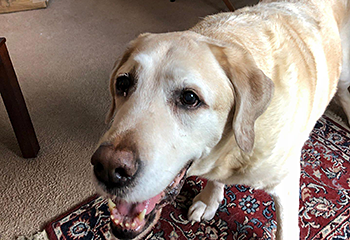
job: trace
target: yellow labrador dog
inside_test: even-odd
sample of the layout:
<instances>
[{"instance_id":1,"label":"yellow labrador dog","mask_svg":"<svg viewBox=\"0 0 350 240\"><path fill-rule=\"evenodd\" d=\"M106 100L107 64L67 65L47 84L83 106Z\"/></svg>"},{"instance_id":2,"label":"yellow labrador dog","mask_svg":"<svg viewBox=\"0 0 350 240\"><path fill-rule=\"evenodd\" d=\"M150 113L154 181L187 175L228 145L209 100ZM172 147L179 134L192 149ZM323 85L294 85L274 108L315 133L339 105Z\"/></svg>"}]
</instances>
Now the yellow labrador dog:
<instances>
[{"instance_id":1,"label":"yellow labrador dog","mask_svg":"<svg viewBox=\"0 0 350 240\"><path fill-rule=\"evenodd\" d=\"M143 34L131 43L111 75L110 88L113 98L112 109L107 119L113 119L110 129L104 134L92 159L98 187L103 194L108 197L111 214L111 230L118 239L141 239L158 220L162 207L177 196L186 176L196 175L209 179L208 184L194 200L188 214L189 220L199 221L212 219L223 198L224 184L243 184L265 190L273 196L276 203L278 229L276 239L299 239L298 218L300 158L301 149L314 125L338 90L337 97L350 118L350 95L347 89L350 83L350 0L311 0L265 1L253 7L248 7L232 13L223 13L207 17L188 31L159 34Z\"/></svg>"}]
</instances>

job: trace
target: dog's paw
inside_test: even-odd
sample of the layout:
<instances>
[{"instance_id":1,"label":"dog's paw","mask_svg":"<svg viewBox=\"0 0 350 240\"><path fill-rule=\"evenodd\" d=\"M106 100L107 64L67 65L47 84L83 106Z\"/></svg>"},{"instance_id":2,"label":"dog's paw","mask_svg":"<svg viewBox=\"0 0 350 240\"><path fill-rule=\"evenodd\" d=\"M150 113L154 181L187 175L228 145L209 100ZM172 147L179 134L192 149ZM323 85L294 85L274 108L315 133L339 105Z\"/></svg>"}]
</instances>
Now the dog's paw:
<instances>
[{"instance_id":1,"label":"dog's paw","mask_svg":"<svg viewBox=\"0 0 350 240\"><path fill-rule=\"evenodd\" d=\"M213 218L222 201L224 197L224 184L219 183L215 182L208 182L207 186L203 190L203 191L194 198L193 203L189 209L188 216L189 221L195 221L199 222L202 220L209 220Z\"/></svg>"},{"instance_id":2,"label":"dog's paw","mask_svg":"<svg viewBox=\"0 0 350 240\"><path fill-rule=\"evenodd\" d=\"M208 205L205 203L201 201L195 201L191 206L188 213L188 217L190 221L194 221L199 222L203 220L209 220L213 218L219 206L219 204Z\"/></svg>"}]
</instances>

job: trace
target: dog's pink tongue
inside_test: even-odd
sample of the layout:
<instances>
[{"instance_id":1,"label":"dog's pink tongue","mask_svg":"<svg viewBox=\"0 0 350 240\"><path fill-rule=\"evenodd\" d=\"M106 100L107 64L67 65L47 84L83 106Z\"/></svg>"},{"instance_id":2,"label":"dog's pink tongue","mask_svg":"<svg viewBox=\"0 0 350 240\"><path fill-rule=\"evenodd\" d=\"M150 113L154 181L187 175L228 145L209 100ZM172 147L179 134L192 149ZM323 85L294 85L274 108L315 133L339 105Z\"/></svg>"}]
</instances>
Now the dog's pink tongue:
<instances>
[{"instance_id":1,"label":"dog's pink tongue","mask_svg":"<svg viewBox=\"0 0 350 240\"><path fill-rule=\"evenodd\" d=\"M158 194L158 195L150 199L140 203L128 203L122 200L116 202L116 208L121 216L136 216L142 212L146 209L146 215L150 213L155 207L155 206L160 200L162 196L162 194Z\"/></svg>"},{"instance_id":2,"label":"dog's pink tongue","mask_svg":"<svg viewBox=\"0 0 350 240\"><path fill-rule=\"evenodd\" d=\"M109 208L111 215L111 219L115 225L128 230L134 230L136 231L140 229L145 225L146 221L145 217L154 209L156 205L161 199L165 195L162 193L150 199L140 203L128 203L123 200L116 200L113 202L109 199L108 206L109 204Z\"/></svg>"}]
</instances>

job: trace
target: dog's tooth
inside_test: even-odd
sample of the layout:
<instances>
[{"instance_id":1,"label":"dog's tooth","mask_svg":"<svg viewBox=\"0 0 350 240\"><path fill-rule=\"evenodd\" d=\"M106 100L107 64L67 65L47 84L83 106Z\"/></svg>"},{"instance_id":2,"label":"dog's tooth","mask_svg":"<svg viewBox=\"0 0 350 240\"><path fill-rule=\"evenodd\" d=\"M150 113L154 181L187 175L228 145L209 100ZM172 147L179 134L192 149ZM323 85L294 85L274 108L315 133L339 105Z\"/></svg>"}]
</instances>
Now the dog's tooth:
<instances>
[{"instance_id":1,"label":"dog's tooth","mask_svg":"<svg viewBox=\"0 0 350 240\"><path fill-rule=\"evenodd\" d=\"M116 205L109 197L108 202L108 206L110 210L110 211L114 209L116 206Z\"/></svg>"},{"instance_id":2,"label":"dog's tooth","mask_svg":"<svg viewBox=\"0 0 350 240\"><path fill-rule=\"evenodd\" d=\"M147 210L145 209L138 215L138 219L141 221L143 221L145 217L146 213Z\"/></svg>"},{"instance_id":3,"label":"dog's tooth","mask_svg":"<svg viewBox=\"0 0 350 240\"><path fill-rule=\"evenodd\" d=\"M136 222L134 220L131 226L133 228L137 227L136 226Z\"/></svg>"},{"instance_id":4,"label":"dog's tooth","mask_svg":"<svg viewBox=\"0 0 350 240\"><path fill-rule=\"evenodd\" d=\"M115 218L113 219L112 220L115 225L118 225L120 222L120 220Z\"/></svg>"},{"instance_id":5,"label":"dog's tooth","mask_svg":"<svg viewBox=\"0 0 350 240\"><path fill-rule=\"evenodd\" d=\"M121 221L119 225L120 225L123 229L124 227L123 221L122 223Z\"/></svg>"},{"instance_id":6,"label":"dog's tooth","mask_svg":"<svg viewBox=\"0 0 350 240\"><path fill-rule=\"evenodd\" d=\"M126 228L130 228L130 224L127 222L126 221L125 226Z\"/></svg>"}]
</instances>

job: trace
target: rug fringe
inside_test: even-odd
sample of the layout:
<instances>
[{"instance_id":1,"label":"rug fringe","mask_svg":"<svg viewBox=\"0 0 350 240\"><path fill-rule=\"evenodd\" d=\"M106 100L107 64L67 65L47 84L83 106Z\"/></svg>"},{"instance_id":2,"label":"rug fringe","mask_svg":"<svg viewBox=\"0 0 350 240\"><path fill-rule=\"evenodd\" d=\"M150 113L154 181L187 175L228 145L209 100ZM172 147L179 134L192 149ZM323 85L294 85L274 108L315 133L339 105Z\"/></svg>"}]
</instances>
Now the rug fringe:
<instances>
[{"instance_id":1,"label":"rug fringe","mask_svg":"<svg viewBox=\"0 0 350 240\"><path fill-rule=\"evenodd\" d=\"M19 240L49 240L49 239L45 230L41 232L39 232L29 237L21 236L16 239Z\"/></svg>"}]
</instances>

